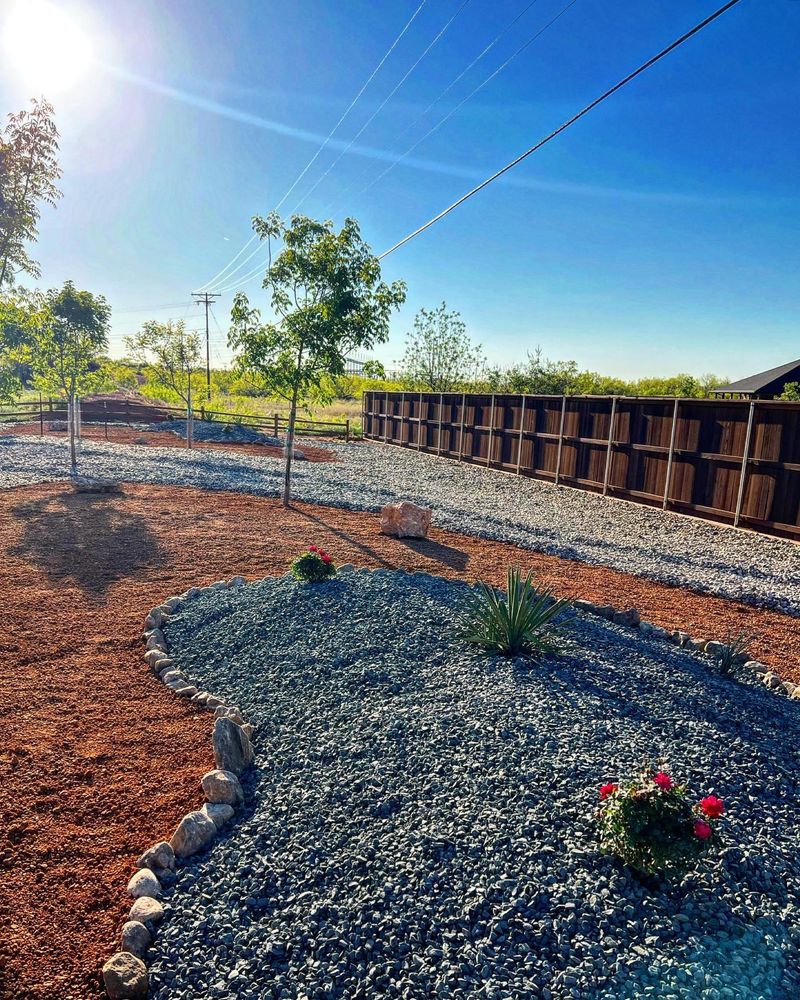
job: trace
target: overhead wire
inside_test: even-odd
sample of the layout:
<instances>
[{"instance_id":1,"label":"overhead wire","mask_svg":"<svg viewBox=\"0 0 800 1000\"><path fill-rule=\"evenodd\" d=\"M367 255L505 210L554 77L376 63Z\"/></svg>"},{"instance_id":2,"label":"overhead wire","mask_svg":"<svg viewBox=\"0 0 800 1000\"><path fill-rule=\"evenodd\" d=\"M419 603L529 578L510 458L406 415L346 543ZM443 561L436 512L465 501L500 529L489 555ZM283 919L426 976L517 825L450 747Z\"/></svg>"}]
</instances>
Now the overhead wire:
<instances>
[{"instance_id":1,"label":"overhead wire","mask_svg":"<svg viewBox=\"0 0 800 1000\"><path fill-rule=\"evenodd\" d=\"M368 87L413 23L428 1L422 0L384 54L367 79L339 119L295 180L277 204L274 210L278 210L326 147L334 135L358 102ZM229 263L211 279L202 286L198 291L208 291L225 276L226 281L255 255L260 247L260 242L254 251L245 258L237 268L231 271L232 267L257 238L255 232Z\"/></svg>"},{"instance_id":2,"label":"overhead wire","mask_svg":"<svg viewBox=\"0 0 800 1000\"><path fill-rule=\"evenodd\" d=\"M302 204L331 172L352 147L357 140L404 84L427 55L446 33L471 0L462 0L461 4L413 64L378 107L351 139L345 147L295 206L291 214L297 212Z\"/></svg>"},{"instance_id":3,"label":"overhead wire","mask_svg":"<svg viewBox=\"0 0 800 1000\"><path fill-rule=\"evenodd\" d=\"M553 131L474 187L433 217L378 256L380 261L437 223L478 193L569 128L595 108L677 48L738 4L741 0L730 0L674 41L587 105Z\"/></svg>"}]
</instances>

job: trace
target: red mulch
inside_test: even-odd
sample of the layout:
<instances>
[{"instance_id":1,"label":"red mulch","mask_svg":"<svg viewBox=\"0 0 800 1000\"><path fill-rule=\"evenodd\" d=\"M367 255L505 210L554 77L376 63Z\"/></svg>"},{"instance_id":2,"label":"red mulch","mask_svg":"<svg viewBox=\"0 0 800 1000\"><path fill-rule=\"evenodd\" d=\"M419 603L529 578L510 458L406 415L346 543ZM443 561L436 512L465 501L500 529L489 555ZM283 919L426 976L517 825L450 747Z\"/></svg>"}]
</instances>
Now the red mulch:
<instances>
[{"instance_id":1,"label":"red mulch","mask_svg":"<svg viewBox=\"0 0 800 1000\"><path fill-rule=\"evenodd\" d=\"M186 449L185 441L170 431L139 430L123 425L109 423L107 435L104 427L84 424L81 432L83 438L93 440L107 440L112 443L140 445L152 447ZM224 450L265 457L283 458L283 449L278 446L256 443L223 443L204 441L196 441L193 447L198 450ZM336 454L328 449L309 445L304 442L299 448L308 462L330 462L337 461ZM5 425L0 424L0 434L40 436L40 423L27 424ZM46 436L67 437L66 431L49 430L46 422L45 431Z\"/></svg>"},{"instance_id":2,"label":"red mulch","mask_svg":"<svg viewBox=\"0 0 800 1000\"><path fill-rule=\"evenodd\" d=\"M730 628L761 632L756 653L784 676L800 681L796 618L631 577L622 573L438 530L426 541L399 541L379 535L376 516L301 504L286 513L276 501L239 494L129 485L122 496L76 495L59 483L0 492L0 591L3 595L3 628L0 634L0 681L5 701L0 759L0 997L7 1000L91 1000L102 995L98 970L114 948L127 905L125 887L137 855L152 842L170 835L181 815L201 802L198 777L211 765L210 718L169 693L145 667L141 634L145 611L171 594L241 572L250 579L283 572L293 555L313 541L323 545L339 563L424 570L449 576L503 582L507 565L516 564L550 580L560 592L640 610L645 619L697 635L721 636Z\"/></svg>"}]
</instances>

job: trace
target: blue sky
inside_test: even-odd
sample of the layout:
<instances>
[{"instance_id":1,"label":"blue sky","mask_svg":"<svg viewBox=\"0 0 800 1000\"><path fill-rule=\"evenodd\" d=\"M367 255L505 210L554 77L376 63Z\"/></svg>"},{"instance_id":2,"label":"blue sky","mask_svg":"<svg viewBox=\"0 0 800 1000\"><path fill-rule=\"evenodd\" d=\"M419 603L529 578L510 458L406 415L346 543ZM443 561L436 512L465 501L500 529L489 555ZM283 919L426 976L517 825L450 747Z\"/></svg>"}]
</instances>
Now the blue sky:
<instances>
[{"instance_id":1,"label":"blue sky","mask_svg":"<svg viewBox=\"0 0 800 1000\"><path fill-rule=\"evenodd\" d=\"M494 362L509 364L539 343L550 358L574 358L581 366L624 376L713 371L735 378L800 356L800 227L797 41L800 36L800 1L744 0L736 8L511 173L384 262L384 277L408 282L408 303L393 321L391 341L377 352L387 362L398 360L416 309L447 300ZM53 98L62 135L63 198L56 211L45 210L37 252L46 286L68 279L107 296L114 310L114 348L146 318L186 317L190 327L202 322L188 295L218 272L250 236L249 219L277 205L421 1L295 0L290 4L252 0L126 0L61 0L92 38L97 61L91 75ZM380 253L546 133L720 4L721 0L577 0L542 35L408 158L368 188L383 170L567 5L567 0L536 0L486 56L418 123L421 113L530 1L522 0L428 0L334 138L282 206L315 215L358 218L367 241ZM17 108L34 92L5 60L0 63L0 113ZM309 195L310 190L454 14L452 24L395 95ZM216 358L223 360L231 291L218 300L212 331ZM255 304L264 299L257 280L245 285ZM0 27L12 0L0 0Z\"/></svg>"}]
</instances>

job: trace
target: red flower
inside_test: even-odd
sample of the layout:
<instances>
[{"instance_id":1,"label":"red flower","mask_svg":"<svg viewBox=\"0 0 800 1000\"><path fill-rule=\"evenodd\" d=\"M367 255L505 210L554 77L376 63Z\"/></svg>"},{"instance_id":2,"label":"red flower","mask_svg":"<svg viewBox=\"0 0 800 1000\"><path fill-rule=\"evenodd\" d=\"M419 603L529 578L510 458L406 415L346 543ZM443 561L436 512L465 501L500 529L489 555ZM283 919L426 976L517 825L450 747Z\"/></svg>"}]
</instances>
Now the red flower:
<instances>
[{"instance_id":1,"label":"red flower","mask_svg":"<svg viewBox=\"0 0 800 1000\"><path fill-rule=\"evenodd\" d=\"M618 790L618 784L614 783L608 783L601 786L599 792L601 801L603 801Z\"/></svg>"},{"instance_id":2,"label":"red flower","mask_svg":"<svg viewBox=\"0 0 800 1000\"><path fill-rule=\"evenodd\" d=\"M671 777L664 772L659 772L653 776L652 780L661 790L666 791L670 790L673 786L673 781Z\"/></svg>"},{"instance_id":3,"label":"red flower","mask_svg":"<svg viewBox=\"0 0 800 1000\"><path fill-rule=\"evenodd\" d=\"M332 562L332 560L330 556L326 554L322 554L321 558L324 563L328 564Z\"/></svg>"},{"instance_id":4,"label":"red flower","mask_svg":"<svg viewBox=\"0 0 800 1000\"><path fill-rule=\"evenodd\" d=\"M704 840L710 838L713 832L711 827L705 820L697 819L694 823L694 833L699 839Z\"/></svg>"},{"instance_id":5,"label":"red flower","mask_svg":"<svg viewBox=\"0 0 800 1000\"><path fill-rule=\"evenodd\" d=\"M313 545L312 545L310 546L309 547L309 552L316 552L318 551L317 546Z\"/></svg>"},{"instance_id":6,"label":"red flower","mask_svg":"<svg viewBox=\"0 0 800 1000\"><path fill-rule=\"evenodd\" d=\"M700 808L710 819L719 818L725 811L723 801L715 796L711 795L704 798L700 802Z\"/></svg>"}]
</instances>

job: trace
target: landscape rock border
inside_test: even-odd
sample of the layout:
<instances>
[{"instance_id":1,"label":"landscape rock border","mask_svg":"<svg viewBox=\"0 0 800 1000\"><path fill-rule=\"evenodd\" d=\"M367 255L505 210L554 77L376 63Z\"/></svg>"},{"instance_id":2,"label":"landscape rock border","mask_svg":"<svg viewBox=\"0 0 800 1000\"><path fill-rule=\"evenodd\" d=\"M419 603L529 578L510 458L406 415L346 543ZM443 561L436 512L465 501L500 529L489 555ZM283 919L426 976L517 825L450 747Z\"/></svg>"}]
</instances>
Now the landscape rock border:
<instances>
[{"instance_id":1,"label":"landscape rock border","mask_svg":"<svg viewBox=\"0 0 800 1000\"><path fill-rule=\"evenodd\" d=\"M254 727L245 720L237 707L228 705L222 699L193 685L169 656L163 626L187 603L205 594L245 586L245 577L237 576L202 588L193 587L179 596L170 598L147 613L143 637L146 647L144 659L161 681L175 693L214 713L213 746L216 768L202 776L200 783L206 800L202 808L191 812L182 818L169 841L162 841L146 849L139 858L126 890L134 902L121 931L120 949L103 965L102 974L107 994L113 1000L143 1000L148 996L149 980L145 958L165 912L161 903L162 889L174 883L177 863L207 847L245 801L240 776L253 762L252 736Z\"/></svg>"},{"instance_id":2,"label":"landscape rock border","mask_svg":"<svg viewBox=\"0 0 800 1000\"><path fill-rule=\"evenodd\" d=\"M717 659L727 644L724 640L694 639L687 632L680 630L671 631L657 625L641 620L639 613L633 608L621 610L607 604L598 604L580 599L572 602L572 607L577 611L603 618L618 625L639 631L642 636L661 640L685 649L703 654L712 660ZM764 685L769 689L794 699L800 699L800 685L796 685L790 681L783 681L763 663L749 658L747 654L743 653L736 656L736 662L745 668L760 676Z\"/></svg>"}]
</instances>

